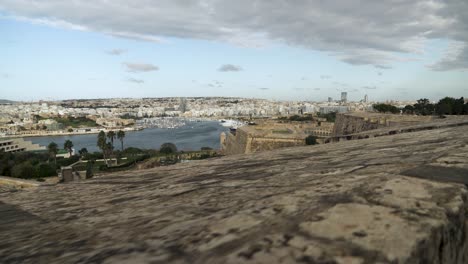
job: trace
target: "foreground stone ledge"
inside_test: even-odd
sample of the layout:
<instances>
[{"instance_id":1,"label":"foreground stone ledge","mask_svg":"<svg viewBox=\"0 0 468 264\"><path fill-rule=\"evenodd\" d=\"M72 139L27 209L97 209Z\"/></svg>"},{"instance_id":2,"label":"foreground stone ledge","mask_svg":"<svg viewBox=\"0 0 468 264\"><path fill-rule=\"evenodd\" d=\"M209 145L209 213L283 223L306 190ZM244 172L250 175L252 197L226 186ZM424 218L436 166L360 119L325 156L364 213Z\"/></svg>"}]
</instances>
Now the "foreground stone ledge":
<instances>
[{"instance_id":1,"label":"foreground stone ledge","mask_svg":"<svg viewBox=\"0 0 468 264\"><path fill-rule=\"evenodd\" d=\"M42 185L44 185L39 182L31 180L20 179L16 178L1 176L0 177L0 192L5 191L17 190L27 188L32 188L37 187Z\"/></svg>"},{"instance_id":2,"label":"foreground stone ledge","mask_svg":"<svg viewBox=\"0 0 468 264\"><path fill-rule=\"evenodd\" d=\"M419 169L427 166L457 169L439 170L445 172L468 173L468 134L463 126L315 146L285 149L249 155L241 155L147 170L123 172L74 183L40 187L26 191L0 193L0 255L3 263L74 263L78 262L115 263L407 263L468 263L466 212L468 194L464 184L445 181L444 177L437 177L437 181L418 178Z\"/></svg>"}]
</instances>

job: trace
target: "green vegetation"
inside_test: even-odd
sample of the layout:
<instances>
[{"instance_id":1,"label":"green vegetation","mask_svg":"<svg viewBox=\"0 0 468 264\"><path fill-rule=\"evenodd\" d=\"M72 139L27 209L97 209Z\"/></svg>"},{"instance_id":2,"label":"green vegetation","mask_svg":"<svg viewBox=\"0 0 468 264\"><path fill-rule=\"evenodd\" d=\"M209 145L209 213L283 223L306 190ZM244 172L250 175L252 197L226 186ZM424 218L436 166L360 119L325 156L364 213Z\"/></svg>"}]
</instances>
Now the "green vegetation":
<instances>
[{"instance_id":1,"label":"green vegetation","mask_svg":"<svg viewBox=\"0 0 468 264\"><path fill-rule=\"evenodd\" d=\"M172 154L177 152L177 148L175 144L171 143L165 143L163 144L162 144L159 151L164 154Z\"/></svg>"},{"instance_id":2,"label":"green vegetation","mask_svg":"<svg viewBox=\"0 0 468 264\"><path fill-rule=\"evenodd\" d=\"M56 156L58 152L58 146L55 142L51 142L48 146L49 159L50 158L54 158L55 164L56 165L57 163Z\"/></svg>"},{"instance_id":3,"label":"green vegetation","mask_svg":"<svg viewBox=\"0 0 468 264\"><path fill-rule=\"evenodd\" d=\"M435 108L434 104L431 104L429 100L424 98L417 101L417 103L413 105L414 113L414 114L423 115L431 115L435 114Z\"/></svg>"},{"instance_id":4,"label":"green vegetation","mask_svg":"<svg viewBox=\"0 0 468 264\"><path fill-rule=\"evenodd\" d=\"M412 105L408 105L403 109L404 113L408 114L427 115L441 115L439 116L448 115L468 115L468 103L464 103L464 97L457 99L450 97L445 97L435 104L430 103L430 101L425 98L418 100L416 104Z\"/></svg>"},{"instance_id":5,"label":"green vegetation","mask_svg":"<svg viewBox=\"0 0 468 264\"><path fill-rule=\"evenodd\" d=\"M51 152L20 152L16 153L0 152L0 175L28 179L48 177L53 176L57 176L57 170L62 166L68 166L76 162L79 158L75 156L67 159L63 158L59 158L53 163L50 162L51 156L54 150L52 142L51 145Z\"/></svg>"},{"instance_id":6,"label":"green vegetation","mask_svg":"<svg viewBox=\"0 0 468 264\"><path fill-rule=\"evenodd\" d=\"M330 122L334 123L336 119L336 114L338 113L334 112L332 112L330 113L325 114L317 113L317 116L320 118L324 118L328 121L326 122Z\"/></svg>"},{"instance_id":7,"label":"green vegetation","mask_svg":"<svg viewBox=\"0 0 468 264\"><path fill-rule=\"evenodd\" d=\"M73 144L71 140L66 140L64 143L64 149L67 150L71 157L73 150Z\"/></svg>"},{"instance_id":8,"label":"green vegetation","mask_svg":"<svg viewBox=\"0 0 468 264\"><path fill-rule=\"evenodd\" d=\"M125 132L121 130L120 129L117 133L117 137L121 143L121 149L123 152L124 148L124 143L123 143L125 136Z\"/></svg>"},{"instance_id":9,"label":"green vegetation","mask_svg":"<svg viewBox=\"0 0 468 264\"><path fill-rule=\"evenodd\" d=\"M109 149L110 145L107 142L106 135L104 131L100 131L97 138L97 145L98 147L102 152L103 157L107 165L107 158L109 153Z\"/></svg>"},{"instance_id":10,"label":"green vegetation","mask_svg":"<svg viewBox=\"0 0 468 264\"><path fill-rule=\"evenodd\" d=\"M85 156L89 153L87 149L88 148L83 148L79 150L78 153L80 156L82 158L87 157Z\"/></svg>"},{"instance_id":11,"label":"green vegetation","mask_svg":"<svg viewBox=\"0 0 468 264\"><path fill-rule=\"evenodd\" d=\"M312 114L307 114L303 115L293 115L289 117L280 117L277 119L282 120L299 122L303 122L314 121L316 120ZM317 113L317 117L320 118L324 118L328 121L326 122L335 122L336 116L336 112L333 112L325 114Z\"/></svg>"},{"instance_id":12,"label":"green vegetation","mask_svg":"<svg viewBox=\"0 0 468 264\"><path fill-rule=\"evenodd\" d=\"M114 131L108 131L107 135L106 135L109 140L111 144L111 148L114 149L114 140L116 137L116 135Z\"/></svg>"},{"instance_id":13,"label":"green vegetation","mask_svg":"<svg viewBox=\"0 0 468 264\"><path fill-rule=\"evenodd\" d=\"M375 110L381 113L391 113L395 114L400 113L400 109L395 106L388 104L380 103L378 104L374 104L373 107Z\"/></svg>"},{"instance_id":14,"label":"green vegetation","mask_svg":"<svg viewBox=\"0 0 468 264\"><path fill-rule=\"evenodd\" d=\"M314 145L318 144L317 139L318 138L312 135L309 135L309 136L305 138L305 141L306 145Z\"/></svg>"},{"instance_id":15,"label":"green vegetation","mask_svg":"<svg viewBox=\"0 0 468 264\"><path fill-rule=\"evenodd\" d=\"M308 121L313 121L314 119L312 115L301 115L303 116L298 115L294 115L287 118L291 121L297 121L301 122Z\"/></svg>"},{"instance_id":16,"label":"green vegetation","mask_svg":"<svg viewBox=\"0 0 468 264\"><path fill-rule=\"evenodd\" d=\"M201 150L204 151L209 151L214 150L210 147L201 147Z\"/></svg>"},{"instance_id":17,"label":"green vegetation","mask_svg":"<svg viewBox=\"0 0 468 264\"><path fill-rule=\"evenodd\" d=\"M153 165L149 167L174 164L182 160L197 160L209 158L218 156L217 152L208 147L204 147L199 151L188 151L190 152L177 151L177 147L172 143L166 143L161 146L162 151L151 149L142 149L131 147L127 148L122 151L118 150L113 152L114 158L108 158L114 162L103 161L103 154L99 152L90 153L86 153L83 157L80 163L74 166L75 170L83 171L86 170L88 175L92 175L99 172L112 172L128 170L134 168L138 163L147 162Z\"/></svg>"},{"instance_id":18,"label":"green vegetation","mask_svg":"<svg viewBox=\"0 0 468 264\"><path fill-rule=\"evenodd\" d=\"M62 124L66 127L71 127L75 128L82 127L96 127L98 126L96 122L95 121L85 117L58 117L53 119Z\"/></svg>"}]
</instances>

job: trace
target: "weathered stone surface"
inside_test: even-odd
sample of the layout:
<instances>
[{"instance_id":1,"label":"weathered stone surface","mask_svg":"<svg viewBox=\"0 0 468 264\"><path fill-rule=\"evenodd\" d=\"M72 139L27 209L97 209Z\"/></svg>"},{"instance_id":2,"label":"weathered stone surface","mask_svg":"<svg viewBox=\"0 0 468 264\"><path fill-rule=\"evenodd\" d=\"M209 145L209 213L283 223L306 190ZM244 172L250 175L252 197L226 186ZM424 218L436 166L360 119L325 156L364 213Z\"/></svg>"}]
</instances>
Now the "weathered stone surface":
<instances>
[{"instance_id":1,"label":"weathered stone surface","mask_svg":"<svg viewBox=\"0 0 468 264\"><path fill-rule=\"evenodd\" d=\"M25 191L0 193L0 254L3 263L59 263L88 262L111 263L309 263L467 263L467 191L465 185L457 183L433 181L400 174L422 166L457 168L457 173L468 172L468 139L467 126L449 128L307 147L290 148L248 155L236 155L223 158L139 171L124 172L79 182L40 187Z\"/></svg>"},{"instance_id":2,"label":"weathered stone surface","mask_svg":"<svg viewBox=\"0 0 468 264\"><path fill-rule=\"evenodd\" d=\"M337 142L347 140L353 140L392 135L444 128L468 125L468 116L449 116L444 118L428 116L412 116L400 115L382 114L360 113L352 113L348 114L341 114L337 115L337 120L335 124L334 136L325 140L327 142ZM381 116L383 119L382 123L371 118L377 118Z\"/></svg>"},{"instance_id":3,"label":"weathered stone surface","mask_svg":"<svg viewBox=\"0 0 468 264\"><path fill-rule=\"evenodd\" d=\"M333 129L333 136L339 136L353 134L375 129L391 127L396 127L408 125L413 125L435 121L440 121L438 117L428 116L404 115L362 112L353 112L349 113L337 114L335 125Z\"/></svg>"},{"instance_id":4,"label":"weathered stone surface","mask_svg":"<svg viewBox=\"0 0 468 264\"><path fill-rule=\"evenodd\" d=\"M20 189L27 188L33 188L42 185L40 182L30 180L26 180L17 178L7 177L0 176L0 192L13 191L22 190Z\"/></svg>"}]
</instances>

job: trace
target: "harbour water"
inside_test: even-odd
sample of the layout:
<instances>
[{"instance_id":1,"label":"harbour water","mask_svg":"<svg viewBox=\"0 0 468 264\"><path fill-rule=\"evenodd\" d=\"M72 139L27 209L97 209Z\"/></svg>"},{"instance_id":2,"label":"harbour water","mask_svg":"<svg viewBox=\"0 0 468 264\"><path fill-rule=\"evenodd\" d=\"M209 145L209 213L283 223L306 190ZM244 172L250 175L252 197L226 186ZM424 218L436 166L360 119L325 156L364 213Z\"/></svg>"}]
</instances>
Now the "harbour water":
<instances>
[{"instance_id":1,"label":"harbour water","mask_svg":"<svg viewBox=\"0 0 468 264\"><path fill-rule=\"evenodd\" d=\"M124 141L124 147L133 147L145 149L159 149L162 143L170 142L175 143L178 149L187 151L192 150L198 150L202 147L209 147L215 149L220 149L219 137L221 133L229 130L229 128L221 125L219 121L203 121L187 120L181 126L173 128L150 127L140 131L133 131L127 132ZM87 148L89 152L99 151L96 145L97 141L97 134L89 134L87 135L53 136L41 137L29 137L24 139L43 146L47 146L51 142L55 142L62 148L65 141L69 139L73 142L76 151L82 148ZM114 143L116 149L120 149L120 141L115 138Z\"/></svg>"}]
</instances>

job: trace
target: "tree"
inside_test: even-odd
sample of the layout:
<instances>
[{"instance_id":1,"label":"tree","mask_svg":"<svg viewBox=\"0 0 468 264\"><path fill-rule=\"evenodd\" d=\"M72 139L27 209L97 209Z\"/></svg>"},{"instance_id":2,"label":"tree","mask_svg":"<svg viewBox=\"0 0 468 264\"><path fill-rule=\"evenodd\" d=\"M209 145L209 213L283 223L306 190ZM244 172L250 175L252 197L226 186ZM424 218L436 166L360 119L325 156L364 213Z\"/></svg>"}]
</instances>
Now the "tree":
<instances>
[{"instance_id":1,"label":"tree","mask_svg":"<svg viewBox=\"0 0 468 264\"><path fill-rule=\"evenodd\" d=\"M107 134L107 138L109 139L112 146L113 149L114 144L114 140L116 137L116 136L115 132L111 130L111 132L110 130Z\"/></svg>"},{"instance_id":2,"label":"tree","mask_svg":"<svg viewBox=\"0 0 468 264\"><path fill-rule=\"evenodd\" d=\"M106 153L107 143L106 135L104 131L100 131L98 135L97 144L98 148L101 149L102 153L103 153L104 159L107 165Z\"/></svg>"},{"instance_id":3,"label":"tree","mask_svg":"<svg viewBox=\"0 0 468 264\"><path fill-rule=\"evenodd\" d=\"M82 149L78 151L79 155L83 158L85 156L89 153L87 149L88 148L82 148Z\"/></svg>"},{"instance_id":4,"label":"tree","mask_svg":"<svg viewBox=\"0 0 468 264\"><path fill-rule=\"evenodd\" d=\"M53 168L50 164L43 163L39 165L37 169L37 177L40 178L52 176L56 176L57 174L54 166Z\"/></svg>"},{"instance_id":5,"label":"tree","mask_svg":"<svg viewBox=\"0 0 468 264\"><path fill-rule=\"evenodd\" d=\"M48 146L49 159L51 157L55 158L54 159L55 163L56 166L56 156L58 152L58 146L55 142L51 142Z\"/></svg>"},{"instance_id":6,"label":"tree","mask_svg":"<svg viewBox=\"0 0 468 264\"><path fill-rule=\"evenodd\" d=\"M86 179L92 178L93 176L93 169L95 161L93 160L89 160L86 165Z\"/></svg>"},{"instance_id":7,"label":"tree","mask_svg":"<svg viewBox=\"0 0 468 264\"><path fill-rule=\"evenodd\" d=\"M387 113L389 112L395 114L399 113L400 111L397 107L389 104L385 104L381 103L379 104L374 104L373 107L376 111L383 113Z\"/></svg>"},{"instance_id":8,"label":"tree","mask_svg":"<svg viewBox=\"0 0 468 264\"><path fill-rule=\"evenodd\" d=\"M406 105L403 110L404 113L407 114L413 114L415 110L414 107L415 106L410 105Z\"/></svg>"},{"instance_id":9,"label":"tree","mask_svg":"<svg viewBox=\"0 0 468 264\"><path fill-rule=\"evenodd\" d=\"M105 152L104 156L107 157L109 157L111 160L112 162L112 157L113 147L111 143L112 142L107 142L104 148L104 154ZM106 159L106 164L108 164L107 161Z\"/></svg>"},{"instance_id":10,"label":"tree","mask_svg":"<svg viewBox=\"0 0 468 264\"><path fill-rule=\"evenodd\" d=\"M159 151L164 154L172 154L177 152L177 148L175 144L171 143L165 143L163 144L162 144Z\"/></svg>"},{"instance_id":11,"label":"tree","mask_svg":"<svg viewBox=\"0 0 468 264\"><path fill-rule=\"evenodd\" d=\"M306 145L314 145L318 144L317 139L315 136L311 135L310 135L306 137L305 140Z\"/></svg>"},{"instance_id":12,"label":"tree","mask_svg":"<svg viewBox=\"0 0 468 264\"><path fill-rule=\"evenodd\" d=\"M435 108L434 104L431 104L429 100L425 98L417 100L417 102L414 106L415 112L416 114L425 115L431 115L434 113L435 109Z\"/></svg>"},{"instance_id":13,"label":"tree","mask_svg":"<svg viewBox=\"0 0 468 264\"><path fill-rule=\"evenodd\" d=\"M460 115L464 113L464 98L462 97L458 99L457 99L450 97L445 97L438 102L435 107L436 109L437 114L442 115L446 114L451 115Z\"/></svg>"},{"instance_id":14,"label":"tree","mask_svg":"<svg viewBox=\"0 0 468 264\"><path fill-rule=\"evenodd\" d=\"M123 152L123 141L125 137L125 132L121 130L120 129L117 133L117 138L120 140L121 144L121 149Z\"/></svg>"},{"instance_id":15,"label":"tree","mask_svg":"<svg viewBox=\"0 0 468 264\"><path fill-rule=\"evenodd\" d=\"M33 165L29 162L23 162L25 163L17 164L19 165L13 167L12 170L12 177L21 178L32 178L36 176L36 171Z\"/></svg>"},{"instance_id":16,"label":"tree","mask_svg":"<svg viewBox=\"0 0 468 264\"><path fill-rule=\"evenodd\" d=\"M107 138L111 141L107 144L109 144L109 146L107 146L107 150L109 151L109 155L112 159L113 155L114 145L114 140L116 137L116 136L115 132L111 130L107 134Z\"/></svg>"},{"instance_id":17,"label":"tree","mask_svg":"<svg viewBox=\"0 0 468 264\"><path fill-rule=\"evenodd\" d=\"M73 144L71 140L66 140L64 144L64 149L68 151L70 155L70 157L72 156L73 148Z\"/></svg>"}]
</instances>

